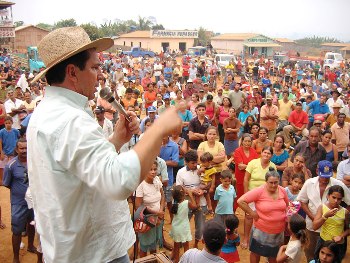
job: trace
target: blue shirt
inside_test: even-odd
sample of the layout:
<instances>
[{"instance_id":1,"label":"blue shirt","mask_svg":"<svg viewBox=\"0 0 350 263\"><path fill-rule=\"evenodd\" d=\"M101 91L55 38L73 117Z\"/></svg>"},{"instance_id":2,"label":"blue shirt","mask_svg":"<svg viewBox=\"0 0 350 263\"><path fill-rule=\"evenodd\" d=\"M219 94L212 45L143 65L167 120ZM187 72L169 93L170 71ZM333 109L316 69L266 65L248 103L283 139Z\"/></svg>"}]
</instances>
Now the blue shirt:
<instances>
[{"instance_id":1,"label":"blue shirt","mask_svg":"<svg viewBox=\"0 0 350 263\"><path fill-rule=\"evenodd\" d=\"M244 113L242 110L239 114L238 119L243 125L240 129L240 131L243 131L244 129L244 127L243 127L248 116L252 115L250 112ZM255 120L255 115L254 118Z\"/></svg>"},{"instance_id":2,"label":"blue shirt","mask_svg":"<svg viewBox=\"0 0 350 263\"><path fill-rule=\"evenodd\" d=\"M170 67L165 67L164 70L164 77L167 78L171 78L172 74L171 75L172 71L172 68Z\"/></svg>"},{"instance_id":3,"label":"blue shirt","mask_svg":"<svg viewBox=\"0 0 350 263\"><path fill-rule=\"evenodd\" d=\"M0 130L0 139L2 142L2 149L5 155L9 156L14 154L14 152L18 138L20 137L20 134L18 130L13 128L12 127L11 131L6 130L6 128L4 128Z\"/></svg>"},{"instance_id":4,"label":"blue shirt","mask_svg":"<svg viewBox=\"0 0 350 263\"><path fill-rule=\"evenodd\" d=\"M191 112L192 111L186 110L185 114L181 113L183 112L178 111L178 114L180 118L181 118L183 122L190 122L192 120L193 116ZM182 129L186 131L188 130L188 126L187 126Z\"/></svg>"},{"instance_id":5,"label":"blue shirt","mask_svg":"<svg viewBox=\"0 0 350 263\"><path fill-rule=\"evenodd\" d=\"M233 214L233 203L236 196L236 192L233 186L231 184L228 190L224 189L221 183L216 189L214 197L214 200L218 200L218 203L214 213L223 215L232 214Z\"/></svg>"},{"instance_id":6,"label":"blue shirt","mask_svg":"<svg viewBox=\"0 0 350 263\"><path fill-rule=\"evenodd\" d=\"M174 142L169 140L169 141L167 144L167 145L161 147L159 157L163 159L165 161L170 161L168 160L174 161L178 163L179 161L179 150L178 145ZM168 186L172 186L174 182L173 169L173 167L169 166L167 166L168 178L169 176Z\"/></svg>"},{"instance_id":7,"label":"blue shirt","mask_svg":"<svg viewBox=\"0 0 350 263\"><path fill-rule=\"evenodd\" d=\"M4 172L3 185L10 189L10 194L11 204L16 205L27 205L27 202L25 200L25 194L27 190L28 186L28 180L26 179L27 175L27 165L20 162L16 156L15 158L9 161L5 168Z\"/></svg>"},{"instance_id":8,"label":"blue shirt","mask_svg":"<svg viewBox=\"0 0 350 263\"><path fill-rule=\"evenodd\" d=\"M308 104L309 110L312 110L312 115L309 114L309 120L313 122L314 118L313 116L316 114L321 114L330 113L330 111L328 105L326 103L322 104L321 104L319 100L315 100L315 101L310 102L309 106Z\"/></svg>"}]
</instances>

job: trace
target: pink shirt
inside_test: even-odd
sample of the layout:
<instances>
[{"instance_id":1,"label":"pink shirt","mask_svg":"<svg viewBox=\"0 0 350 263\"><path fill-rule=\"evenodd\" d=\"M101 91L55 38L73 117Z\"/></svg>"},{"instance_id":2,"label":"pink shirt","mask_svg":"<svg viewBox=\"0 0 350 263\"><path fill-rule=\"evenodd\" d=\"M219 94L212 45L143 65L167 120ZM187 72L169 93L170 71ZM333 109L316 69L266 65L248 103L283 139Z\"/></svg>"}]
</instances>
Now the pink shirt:
<instances>
[{"instance_id":1,"label":"pink shirt","mask_svg":"<svg viewBox=\"0 0 350 263\"><path fill-rule=\"evenodd\" d=\"M275 234L283 232L285 230L286 216L286 210L288 203L288 197L286 192L284 188L278 185L278 199L276 200L272 199L265 188L266 188L266 184L247 192L244 196L244 200L248 203L255 202L256 210L259 216L258 220L254 222L255 227L264 232L270 234Z\"/></svg>"}]
</instances>

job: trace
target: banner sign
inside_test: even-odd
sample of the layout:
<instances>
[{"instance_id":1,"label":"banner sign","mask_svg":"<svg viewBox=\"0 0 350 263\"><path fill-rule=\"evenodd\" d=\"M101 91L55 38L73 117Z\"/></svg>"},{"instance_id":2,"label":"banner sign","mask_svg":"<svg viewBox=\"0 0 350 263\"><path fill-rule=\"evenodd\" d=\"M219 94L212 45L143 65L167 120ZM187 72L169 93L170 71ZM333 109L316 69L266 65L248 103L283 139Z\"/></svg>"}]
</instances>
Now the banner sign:
<instances>
[{"instance_id":1,"label":"banner sign","mask_svg":"<svg viewBox=\"0 0 350 263\"><path fill-rule=\"evenodd\" d=\"M16 37L15 36L15 28L12 28L0 27L0 38Z\"/></svg>"},{"instance_id":2,"label":"banner sign","mask_svg":"<svg viewBox=\"0 0 350 263\"><path fill-rule=\"evenodd\" d=\"M198 38L198 31L180 30L151 30L151 38Z\"/></svg>"}]
</instances>

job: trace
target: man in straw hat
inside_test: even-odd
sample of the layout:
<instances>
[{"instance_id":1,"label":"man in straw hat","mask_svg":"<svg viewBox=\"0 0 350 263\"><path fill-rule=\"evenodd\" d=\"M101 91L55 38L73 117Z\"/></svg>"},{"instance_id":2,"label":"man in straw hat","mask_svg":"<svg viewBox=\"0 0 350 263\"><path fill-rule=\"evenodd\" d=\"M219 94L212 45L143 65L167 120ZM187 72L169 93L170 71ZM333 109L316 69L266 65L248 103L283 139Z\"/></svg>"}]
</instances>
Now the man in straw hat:
<instances>
[{"instance_id":1,"label":"man in straw hat","mask_svg":"<svg viewBox=\"0 0 350 263\"><path fill-rule=\"evenodd\" d=\"M54 30L42 39L38 46L39 53L47 68L35 77L34 82L46 74L48 86L44 98L33 114L27 131L28 145L28 163L29 179L32 192L38 232L40 233L45 262L129 262L127 251L135 241L135 236L126 199L137 187L149 171L161 147L162 138L182 124L175 107L165 112L144 135L144 139L128 152L118 155L118 151L123 144L129 141L132 135L138 131L139 124L134 113L128 112L131 119L130 123L121 115L115 126L115 132L107 140L103 135L102 129L94 119L91 110L87 107L88 101L94 98L97 75L100 71L100 63L97 52L107 49L113 45L113 41L108 38L91 41L85 31L80 27L68 27Z\"/></svg>"}]
</instances>

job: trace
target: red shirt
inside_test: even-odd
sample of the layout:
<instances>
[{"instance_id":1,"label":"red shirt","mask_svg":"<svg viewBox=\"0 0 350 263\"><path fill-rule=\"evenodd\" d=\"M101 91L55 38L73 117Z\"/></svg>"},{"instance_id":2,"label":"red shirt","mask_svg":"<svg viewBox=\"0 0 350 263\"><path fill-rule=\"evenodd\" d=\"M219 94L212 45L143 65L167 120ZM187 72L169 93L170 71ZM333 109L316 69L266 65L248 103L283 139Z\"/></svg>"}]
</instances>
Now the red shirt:
<instances>
[{"instance_id":1,"label":"red shirt","mask_svg":"<svg viewBox=\"0 0 350 263\"><path fill-rule=\"evenodd\" d=\"M183 71L182 77L183 76L189 76L189 70L190 66L188 64L184 64L182 65Z\"/></svg>"},{"instance_id":2,"label":"red shirt","mask_svg":"<svg viewBox=\"0 0 350 263\"><path fill-rule=\"evenodd\" d=\"M290 115L288 119L289 122L294 124L295 126L299 128L303 126L304 124L308 124L308 118L307 113L303 111L299 112L298 112L295 110L293 110Z\"/></svg>"}]
</instances>

